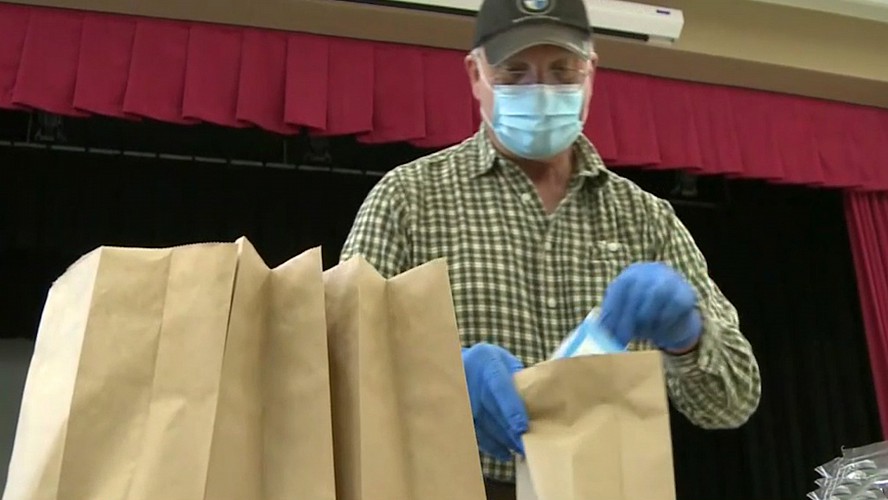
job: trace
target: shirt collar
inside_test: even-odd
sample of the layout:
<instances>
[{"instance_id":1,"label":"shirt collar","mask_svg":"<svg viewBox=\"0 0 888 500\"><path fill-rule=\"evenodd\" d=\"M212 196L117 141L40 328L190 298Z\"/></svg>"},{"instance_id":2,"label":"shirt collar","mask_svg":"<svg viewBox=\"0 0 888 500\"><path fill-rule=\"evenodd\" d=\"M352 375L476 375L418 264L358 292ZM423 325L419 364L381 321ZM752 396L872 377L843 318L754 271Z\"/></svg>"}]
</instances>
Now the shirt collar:
<instances>
[{"instance_id":1,"label":"shirt collar","mask_svg":"<svg viewBox=\"0 0 888 500\"><path fill-rule=\"evenodd\" d=\"M477 148L477 161L470 164L469 175L473 178L478 177L488 173L496 166L499 160L505 160L495 148L487 133L486 125L482 124L472 140ZM577 160L577 176L583 178L597 178L606 171L606 166L591 141L581 134L573 146L578 154L575 156Z\"/></svg>"}]
</instances>

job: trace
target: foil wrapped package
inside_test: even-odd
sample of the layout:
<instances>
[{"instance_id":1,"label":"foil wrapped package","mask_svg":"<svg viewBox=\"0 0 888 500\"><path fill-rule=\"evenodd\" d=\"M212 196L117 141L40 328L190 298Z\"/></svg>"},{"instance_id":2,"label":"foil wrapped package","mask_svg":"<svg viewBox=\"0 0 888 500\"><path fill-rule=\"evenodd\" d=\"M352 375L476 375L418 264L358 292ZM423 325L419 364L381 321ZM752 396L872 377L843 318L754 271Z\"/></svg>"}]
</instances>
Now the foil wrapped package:
<instances>
[{"instance_id":1,"label":"foil wrapped package","mask_svg":"<svg viewBox=\"0 0 888 500\"><path fill-rule=\"evenodd\" d=\"M854 448L843 449L842 455L814 469L821 477L815 482L820 488L809 493L807 498L815 500L888 500L888 440Z\"/></svg>"}]
</instances>

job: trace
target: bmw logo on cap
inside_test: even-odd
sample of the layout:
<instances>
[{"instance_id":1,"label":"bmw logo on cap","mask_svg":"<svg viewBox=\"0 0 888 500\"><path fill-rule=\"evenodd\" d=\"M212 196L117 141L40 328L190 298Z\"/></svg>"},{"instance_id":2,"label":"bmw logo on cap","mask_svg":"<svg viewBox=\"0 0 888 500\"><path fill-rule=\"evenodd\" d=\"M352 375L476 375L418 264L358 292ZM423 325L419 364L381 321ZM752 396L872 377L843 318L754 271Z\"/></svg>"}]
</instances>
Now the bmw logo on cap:
<instances>
[{"instance_id":1,"label":"bmw logo on cap","mask_svg":"<svg viewBox=\"0 0 888 500\"><path fill-rule=\"evenodd\" d=\"M552 0L518 0L520 7L526 12L532 14L538 14L546 12L551 6Z\"/></svg>"}]
</instances>

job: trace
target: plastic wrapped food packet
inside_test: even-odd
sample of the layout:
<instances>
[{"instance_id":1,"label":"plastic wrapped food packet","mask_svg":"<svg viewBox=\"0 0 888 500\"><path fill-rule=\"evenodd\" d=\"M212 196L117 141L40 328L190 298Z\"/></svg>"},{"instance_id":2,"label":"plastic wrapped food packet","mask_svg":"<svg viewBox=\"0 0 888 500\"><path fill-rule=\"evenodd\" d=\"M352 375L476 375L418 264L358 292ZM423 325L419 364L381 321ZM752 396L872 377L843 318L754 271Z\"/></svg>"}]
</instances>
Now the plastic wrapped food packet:
<instances>
[{"instance_id":1,"label":"plastic wrapped food packet","mask_svg":"<svg viewBox=\"0 0 888 500\"><path fill-rule=\"evenodd\" d=\"M598 323L598 308L592 310L580 324L563 340L561 344L552 355L550 359L556 359L586 355L615 353L626 351L626 346L618 341L604 328Z\"/></svg>"},{"instance_id":2,"label":"plastic wrapped food packet","mask_svg":"<svg viewBox=\"0 0 888 500\"><path fill-rule=\"evenodd\" d=\"M842 458L846 460L851 460L862 457L874 456L888 452L888 441L881 441L866 445L852 448L842 448Z\"/></svg>"},{"instance_id":3,"label":"plastic wrapped food packet","mask_svg":"<svg viewBox=\"0 0 888 500\"><path fill-rule=\"evenodd\" d=\"M843 457L837 457L832 460L815 468L815 471L823 477L821 478L831 478L835 476L843 460Z\"/></svg>"},{"instance_id":4,"label":"plastic wrapped food packet","mask_svg":"<svg viewBox=\"0 0 888 500\"><path fill-rule=\"evenodd\" d=\"M843 477L832 478L822 487L811 493L816 493L818 497L808 497L814 500L851 500L855 492L859 492L862 485L859 480L853 480Z\"/></svg>"},{"instance_id":5,"label":"plastic wrapped food packet","mask_svg":"<svg viewBox=\"0 0 888 500\"><path fill-rule=\"evenodd\" d=\"M883 441L864 446L842 450L842 456L821 466L816 469L819 474L823 476L817 483L820 488L807 496L812 500L871 500L888 499L888 442Z\"/></svg>"},{"instance_id":6,"label":"plastic wrapped food packet","mask_svg":"<svg viewBox=\"0 0 888 500\"><path fill-rule=\"evenodd\" d=\"M880 455L851 460L844 463L840 468L836 478L842 482L852 482L864 480L878 474L888 471L888 450L884 450Z\"/></svg>"},{"instance_id":7,"label":"plastic wrapped food packet","mask_svg":"<svg viewBox=\"0 0 888 500\"><path fill-rule=\"evenodd\" d=\"M888 471L883 471L880 478L871 478L855 487L848 488L852 491L846 496L850 500L876 500L886 498L885 488L888 480Z\"/></svg>"},{"instance_id":8,"label":"plastic wrapped food packet","mask_svg":"<svg viewBox=\"0 0 888 500\"><path fill-rule=\"evenodd\" d=\"M848 486L842 485L833 486L832 484L828 486L819 488L819 489L808 493L807 495L810 500L832 500L840 498L844 500L847 496L852 494L852 490Z\"/></svg>"}]
</instances>

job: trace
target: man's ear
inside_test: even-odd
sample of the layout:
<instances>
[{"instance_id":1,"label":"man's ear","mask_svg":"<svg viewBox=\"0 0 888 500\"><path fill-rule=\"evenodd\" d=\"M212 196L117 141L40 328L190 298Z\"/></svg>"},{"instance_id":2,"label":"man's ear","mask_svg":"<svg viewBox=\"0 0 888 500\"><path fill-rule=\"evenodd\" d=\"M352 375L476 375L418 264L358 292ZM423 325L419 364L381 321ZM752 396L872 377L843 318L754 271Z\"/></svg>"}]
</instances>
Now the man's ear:
<instances>
[{"instance_id":1,"label":"man's ear","mask_svg":"<svg viewBox=\"0 0 888 500\"><path fill-rule=\"evenodd\" d=\"M470 82L473 83L480 78L478 65L476 57L470 52L465 58L465 66Z\"/></svg>"},{"instance_id":2,"label":"man's ear","mask_svg":"<svg viewBox=\"0 0 888 500\"><path fill-rule=\"evenodd\" d=\"M589 69L590 75L588 81L590 96L594 91L595 77L597 73L599 60L598 55L594 52L591 53Z\"/></svg>"},{"instance_id":3,"label":"man's ear","mask_svg":"<svg viewBox=\"0 0 888 500\"><path fill-rule=\"evenodd\" d=\"M481 69L479 66L478 61L474 54L470 53L465 57L465 66L468 78L475 98L479 99L478 89L481 77L480 73Z\"/></svg>"}]
</instances>

